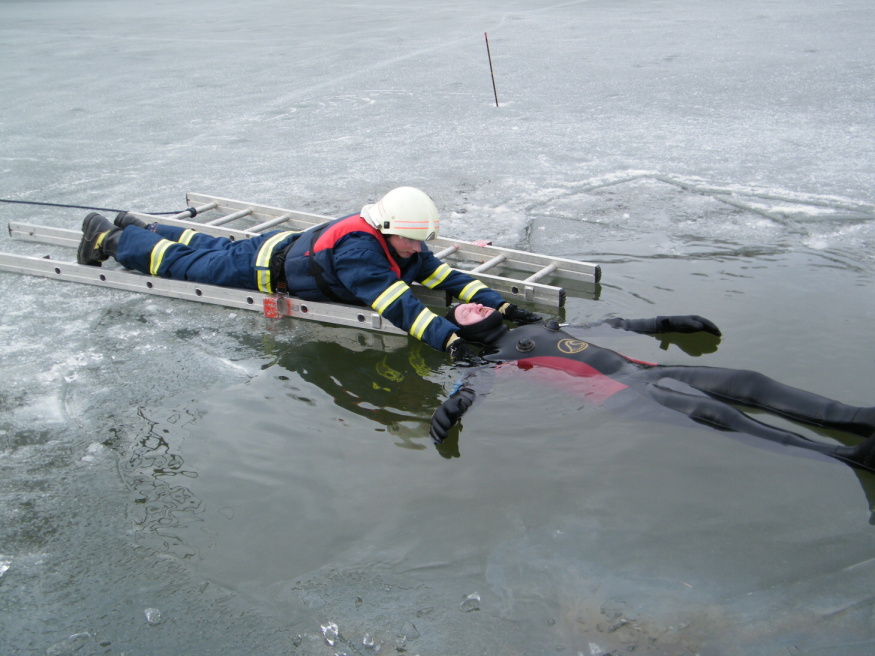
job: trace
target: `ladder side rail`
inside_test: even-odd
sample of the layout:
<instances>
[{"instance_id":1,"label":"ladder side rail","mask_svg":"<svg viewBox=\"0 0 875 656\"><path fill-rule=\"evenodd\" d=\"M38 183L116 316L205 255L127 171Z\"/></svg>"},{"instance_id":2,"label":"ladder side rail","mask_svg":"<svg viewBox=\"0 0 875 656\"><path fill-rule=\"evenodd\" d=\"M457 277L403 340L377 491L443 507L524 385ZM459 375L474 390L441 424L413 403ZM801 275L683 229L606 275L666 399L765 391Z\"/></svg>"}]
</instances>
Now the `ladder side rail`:
<instances>
[{"instance_id":1,"label":"ladder side rail","mask_svg":"<svg viewBox=\"0 0 875 656\"><path fill-rule=\"evenodd\" d=\"M122 290L196 301L241 309L262 309L257 298L261 293L246 293L246 290L231 290L221 287L176 281L148 276L122 269L113 269L83 265L71 262L0 253L0 270L55 279L62 281L88 284Z\"/></svg>"},{"instance_id":2,"label":"ladder side rail","mask_svg":"<svg viewBox=\"0 0 875 656\"><path fill-rule=\"evenodd\" d=\"M104 267L98 268L70 262L12 254L0 253L0 270L47 277L132 291L218 304L248 310L260 310L262 305L260 299L269 295L254 291L201 284L149 276L129 270ZM447 307L446 293L416 284L412 286L413 292L420 301L429 306ZM327 311L328 307L350 308L342 313L358 316L365 308L340 304L307 302L310 307L316 310L316 316L337 315L335 311ZM356 324L362 321L349 319L347 323Z\"/></svg>"},{"instance_id":3,"label":"ladder side rail","mask_svg":"<svg viewBox=\"0 0 875 656\"><path fill-rule=\"evenodd\" d=\"M218 225L212 225L196 221L189 218L185 219L180 219L165 217L160 217L153 215L135 212L129 212L129 214L149 223L154 221L164 225L180 227L194 230L210 236L219 237L227 237L233 240L244 239L255 236L243 230L228 228ZM81 231L79 235L81 239Z\"/></svg>"},{"instance_id":4,"label":"ladder side rail","mask_svg":"<svg viewBox=\"0 0 875 656\"><path fill-rule=\"evenodd\" d=\"M295 297L282 295L277 298L278 302L277 306L279 315L317 321L399 335L408 334L392 324L370 308L337 304L323 303L304 301Z\"/></svg>"},{"instance_id":5,"label":"ladder side rail","mask_svg":"<svg viewBox=\"0 0 875 656\"><path fill-rule=\"evenodd\" d=\"M509 300L518 302L522 301L552 308L559 308L564 307L566 298L565 288L537 283L524 283L519 280L481 273L475 276L483 282Z\"/></svg>"},{"instance_id":6,"label":"ladder side rail","mask_svg":"<svg viewBox=\"0 0 875 656\"><path fill-rule=\"evenodd\" d=\"M251 208L256 215L264 216L268 219L288 214L295 221L306 226L317 225L337 217L292 210L265 205L256 204L197 193L187 193L186 198L187 205L196 205L200 203L216 203L218 211L234 212Z\"/></svg>"},{"instance_id":7,"label":"ladder side rail","mask_svg":"<svg viewBox=\"0 0 875 656\"><path fill-rule=\"evenodd\" d=\"M81 283L115 289L193 301L244 310L265 312L265 300L275 296L254 291L152 277L126 270L101 268L33 257L0 253L0 270L15 273L56 279L61 281ZM303 301L294 297L282 296L284 309L281 315L396 334L406 334L369 308L327 303Z\"/></svg>"},{"instance_id":8,"label":"ladder side rail","mask_svg":"<svg viewBox=\"0 0 875 656\"><path fill-rule=\"evenodd\" d=\"M82 230L74 230L35 225L18 222L11 222L7 225L10 238L17 240L51 244L68 247L77 248L82 238Z\"/></svg>"},{"instance_id":9,"label":"ladder side rail","mask_svg":"<svg viewBox=\"0 0 875 656\"><path fill-rule=\"evenodd\" d=\"M128 213L149 223L156 222L165 225L170 225L188 228L213 236L226 236L233 239L249 238L263 233L272 225L265 226L266 223L274 223L277 229L297 231L303 231L312 226L310 223L297 220L287 214L283 217L270 218L254 213L250 216L263 222L250 228L228 228L223 225L230 222L226 217L219 217L210 222L201 222L191 218L185 214L181 215L186 218L165 217L135 212Z\"/></svg>"},{"instance_id":10,"label":"ladder side rail","mask_svg":"<svg viewBox=\"0 0 875 656\"><path fill-rule=\"evenodd\" d=\"M456 245L453 255L463 260L471 260L480 262L493 259L501 254L506 256L505 264L509 267L523 271L535 273L552 264L556 264L555 275L559 278L592 282L598 282L600 278L600 266L595 264L562 258L538 254L495 246L481 246L474 243L455 240L447 240L439 238L434 241L435 249L447 249Z\"/></svg>"}]
</instances>

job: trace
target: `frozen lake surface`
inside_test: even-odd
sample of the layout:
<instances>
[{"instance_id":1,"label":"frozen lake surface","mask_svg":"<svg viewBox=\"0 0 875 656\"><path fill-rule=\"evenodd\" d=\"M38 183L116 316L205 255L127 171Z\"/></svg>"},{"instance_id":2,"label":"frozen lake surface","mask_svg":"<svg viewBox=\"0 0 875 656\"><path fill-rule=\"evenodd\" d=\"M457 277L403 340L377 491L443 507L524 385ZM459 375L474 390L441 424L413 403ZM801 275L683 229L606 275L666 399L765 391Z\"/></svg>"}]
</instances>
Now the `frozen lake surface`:
<instances>
[{"instance_id":1,"label":"frozen lake surface","mask_svg":"<svg viewBox=\"0 0 875 656\"><path fill-rule=\"evenodd\" d=\"M457 449L434 449L424 426L457 377L444 355L403 339L287 320L276 322L227 309L2 273L0 416L0 653L9 654L544 654L862 655L873 652L875 476L695 427L621 416L518 376L501 383L465 421ZM628 335L602 343L644 360L756 369L787 383L856 405L875 404L875 204L874 5L869 1L494 2L188 2L0 1L0 199L158 212L183 209L186 191L341 216L403 183L421 187L436 199L445 235L600 263L605 274L598 295L568 299L565 321L696 313L716 321L725 335L716 350ZM87 210L0 202L0 219L78 229ZM69 259L71 251L4 238L2 251ZM488 31L500 107L494 101L483 33Z\"/></svg>"}]
</instances>

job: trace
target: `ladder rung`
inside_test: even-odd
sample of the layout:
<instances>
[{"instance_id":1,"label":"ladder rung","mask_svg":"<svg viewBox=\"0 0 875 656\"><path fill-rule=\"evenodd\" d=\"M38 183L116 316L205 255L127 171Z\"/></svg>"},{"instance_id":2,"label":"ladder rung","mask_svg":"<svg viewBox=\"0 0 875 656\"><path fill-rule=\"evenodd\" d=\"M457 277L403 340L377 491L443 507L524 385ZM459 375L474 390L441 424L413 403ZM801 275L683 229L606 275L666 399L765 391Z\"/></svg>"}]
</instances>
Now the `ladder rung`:
<instances>
[{"instance_id":1,"label":"ladder rung","mask_svg":"<svg viewBox=\"0 0 875 656\"><path fill-rule=\"evenodd\" d=\"M252 208L248 208L238 212L228 215L206 222L207 225L219 226L250 215L254 213Z\"/></svg>"},{"instance_id":2,"label":"ladder rung","mask_svg":"<svg viewBox=\"0 0 875 656\"><path fill-rule=\"evenodd\" d=\"M536 282L540 280L546 276L556 271L557 267L556 263L551 263L542 269L531 276L523 280L523 282Z\"/></svg>"},{"instance_id":3,"label":"ladder rung","mask_svg":"<svg viewBox=\"0 0 875 656\"><path fill-rule=\"evenodd\" d=\"M166 223L176 221L190 221L192 218L190 208L172 216L165 216L132 211L127 214L148 222L162 222ZM216 201L194 207L195 215L215 209L219 206Z\"/></svg>"},{"instance_id":4,"label":"ladder rung","mask_svg":"<svg viewBox=\"0 0 875 656\"><path fill-rule=\"evenodd\" d=\"M470 270L469 273L481 273L486 271L505 261L508 257L504 254L499 254L488 261Z\"/></svg>"},{"instance_id":5,"label":"ladder rung","mask_svg":"<svg viewBox=\"0 0 875 656\"><path fill-rule=\"evenodd\" d=\"M197 214L198 214L214 209L218 207L218 203L214 201L194 208ZM176 219L180 219L192 218L189 209L178 214L173 216L172 218Z\"/></svg>"},{"instance_id":6,"label":"ladder rung","mask_svg":"<svg viewBox=\"0 0 875 656\"><path fill-rule=\"evenodd\" d=\"M460 246L453 244L448 247L434 254L438 259L443 259L448 256L458 251Z\"/></svg>"},{"instance_id":7,"label":"ladder rung","mask_svg":"<svg viewBox=\"0 0 875 656\"><path fill-rule=\"evenodd\" d=\"M281 216L264 222L250 228L248 228L248 232L258 233L263 232L275 226L285 223L291 218L287 213Z\"/></svg>"}]
</instances>

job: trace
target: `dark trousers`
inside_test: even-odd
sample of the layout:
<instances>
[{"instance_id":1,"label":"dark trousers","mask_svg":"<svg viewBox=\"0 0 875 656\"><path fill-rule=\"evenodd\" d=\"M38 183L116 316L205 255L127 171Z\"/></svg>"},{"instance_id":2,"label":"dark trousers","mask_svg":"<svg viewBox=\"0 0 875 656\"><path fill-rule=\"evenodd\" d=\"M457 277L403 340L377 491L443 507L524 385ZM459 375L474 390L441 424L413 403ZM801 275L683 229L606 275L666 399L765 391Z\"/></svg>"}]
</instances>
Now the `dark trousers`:
<instances>
[{"instance_id":1,"label":"dark trousers","mask_svg":"<svg viewBox=\"0 0 875 656\"><path fill-rule=\"evenodd\" d=\"M264 267L256 263L263 244L282 231L273 231L247 239L233 240L223 237L214 237L175 226L156 225L153 231L129 225L121 235L115 257L117 261L127 268L161 277L236 288L259 289L258 273L269 268L269 260ZM274 254L280 252L298 236L290 234L271 249Z\"/></svg>"}]
</instances>

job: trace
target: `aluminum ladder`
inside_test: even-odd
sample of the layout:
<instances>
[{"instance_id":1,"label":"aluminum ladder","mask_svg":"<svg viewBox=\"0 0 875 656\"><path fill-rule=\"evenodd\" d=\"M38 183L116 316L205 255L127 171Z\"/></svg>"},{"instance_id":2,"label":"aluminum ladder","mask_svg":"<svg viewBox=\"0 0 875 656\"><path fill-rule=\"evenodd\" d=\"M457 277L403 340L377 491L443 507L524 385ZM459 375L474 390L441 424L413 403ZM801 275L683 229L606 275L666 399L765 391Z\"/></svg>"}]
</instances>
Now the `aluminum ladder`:
<instances>
[{"instance_id":1,"label":"aluminum ladder","mask_svg":"<svg viewBox=\"0 0 875 656\"><path fill-rule=\"evenodd\" d=\"M95 267L80 265L75 262L0 253L0 270L214 304L232 308L259 311L272 318L287 316L398 334L405 334L369 308L332 303L304 301L291 296L152 277L113 266ZM601 271L598 265L492 246L486 242L467 242L438 238L428 244L440 259L480 280L509 300L551 308L563 308L566 297L566 288L542 281L571 283L575 288L575 295L593 298L597 292ZM235 239L245 239L273 229L302 230L329 221L332 217L198 194L188 193L186 199L189 209L171 217L130 212L143 220L191 228L207 234ZM81 240L81 231L13 222L8 224L9 236L15 239L76 248ZM450 301L445 292L413 284L413 293L426 305L446 307Z\"/></svg>"}]
</instances>

